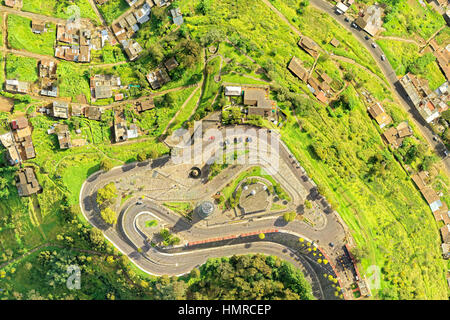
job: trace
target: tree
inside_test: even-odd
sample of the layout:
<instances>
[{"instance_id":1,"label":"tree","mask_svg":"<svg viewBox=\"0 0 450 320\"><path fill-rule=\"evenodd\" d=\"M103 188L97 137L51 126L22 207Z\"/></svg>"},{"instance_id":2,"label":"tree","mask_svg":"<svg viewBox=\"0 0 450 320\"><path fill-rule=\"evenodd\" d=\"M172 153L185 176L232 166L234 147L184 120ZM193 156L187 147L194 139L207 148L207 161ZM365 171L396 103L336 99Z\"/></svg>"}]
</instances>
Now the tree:
<instances>
[{"instance_id":1,"label":"tree","mask_svg":"<svg viewBox=\"0 0 450 320\"><path fill-rule=\"evenodd\" d=\"M97 202L100 206L106 204L106 206L110 205L115 198L117 198L118 194L117 193L117 189L114 183L115 182L111 182L103 187L103 188L98 189L97 194Z\"/></svg>"},{"instance_id":2,"label":"tree","mask_svg":"<svg viewBox=\"0 0 450 320\"><path fill-rule=\"evenodd\" d=\"M9 193L8 183L8 179L0 176L0 199L5 199L9 197L10 191Z\"/></svg>"},{"instance_id":3,"label":"tree","mask_svg":"<svg viewBox=\"0 0 450 320\"><path fill-rule=\"evenodd\" d=\"M354 78L354 77L353 73L349 72L346 72L344 75L344 80L348 81L349 82L353 80Z\"/></svg>"},{"instance_id":4,"label":"tree","mask_svg":"<svg viewBox=\"0 0 450 320\"><path fill-rule=\"evenodd\" d=\"M163 7L154 6L152 9L152 15L156 20L158 25L159 24L164 20L165 16L166 18L165 8Z\"/></svg>"},{"instance_id":5,"label":"tree","mask_svg":"<svg viewBox=\"0 0 450 320\"><path fill-rule=\"evenodd\" d=\"M450 109L446 110L441 113L442 118L446 120L448 122L450 122Z\"/></svg>"},{"instance_id":6,"label":"tree","mask_svg":"<svg viewBox=\"0 0 450 320\"><path fill-rule=\"evenodd\" d=\"M137 160L140 162L145 161L147 158L147 154L145 152L141 152L137 154Z\"/></svg>"},{"instance_id":7,"label":"tree","mask_svg":"<svg viewBox=\"0 0 450 320\"><path fill-rule=\"evenodd\" d=\"M158 154L157 150L153 149L151 150L150 150L149 154L148 152L147 158L154 159L158 157Z\"/></svg>"},{"instance_id":8,"label":"tree","mask_svg":"<svg viewBox=\"0 0 450 320\"><path fill-rule=\"evenodd\" d=\"M101 211L101 216L106 223L112 225L116 224L117 223L117 219L116 214L109 206Z\"/></svg>"},{"instance_id":9,"label":"tree","mask_svg":"<svg viewBox=\"0 0 450 320\"><path fill-rule=\"evenodd\" d=\"M100 247L104 242L103 234L102 233L99 229L95 228L94 228L90 230L89 236L90 240L95 247Z\"/></svg>"},{"instance_id":10,"label":"tree","mask_svg":"<svg viewBox=\"0 0 450 320\"><path fill-rule=\"evenodd\" d=\"M162 47L158 42L150 47L149 52L150 55L157 64L159 64L164 58L164 52Z\"/></svg>"},{"instance_id":11,"label":"tree","mask_svg":"<svg viewBox=\"0 0 450 320\"><path fill-rule=\"evenodd\" d=\"M71 218L74 218L80 214L81 214L81 209L79 205L77 204L71 204L68 209L68 213L69 213Z\"/></svg>"},{"instance_id":12,"label":"tree","mask_svg":"<svg viewBox=\"0 0 450 320\"><path fill-rule=\"evenodd\" d=\"M362 259L368 255L368 253L367 248L352 247L350 251L353 257L357 263L361 262Z\"/></svg>"},{"instance_id":13,"label":"tree","mask_svg":"<svg viewBox=\"0 0 450 320\"><path fill-rule=\"evenodd\" d=\"M192 269L190 273L190 277L195 279L200 278L200 276L201 274L199 269L197 268L193 268L195 269Z\"/></svg>"},{"instance_id":14,"label":"tree","mask_svg":"<svg viewBox=\"0 0 450 320\"><path fill-rule=\"evenodd\" d=\"M283 217L286 222L290 222L295 220L297 214L295 213L297 212L286 212L283 216Z\"/></svg>"},{"instance_id":15,"label":"tree","mask_svg":"<svg viewBox=\"0 0 450 320\"><path fill-rule=\"evenodd\" d=\"M100 165L100 169L106 172L111 170L114 166L111 160L107 158L105 158L101 160Z\"/></svg>"},{"instance_id":16,"label":"tree","mask_svg":"<svg viewBox=\"0 0 450 320\"><path fill-rule=\"evenodd\" d=\"M309 200L305 200L304 204L307 209L312 209L312 204Z\"/></svg>"},{"instance_id":17,"label":"tree","mask_svg":"<svg viewBox=\"0 0 450 320\"><path fill-rule=\"evenodd\" d=\"M215 28L209 28L207 32L200 38L200 43L201 41L202 45L206 47L207 46L214 43L224 39L225 36L222 30Z\"/></svg>"}]
</instances>

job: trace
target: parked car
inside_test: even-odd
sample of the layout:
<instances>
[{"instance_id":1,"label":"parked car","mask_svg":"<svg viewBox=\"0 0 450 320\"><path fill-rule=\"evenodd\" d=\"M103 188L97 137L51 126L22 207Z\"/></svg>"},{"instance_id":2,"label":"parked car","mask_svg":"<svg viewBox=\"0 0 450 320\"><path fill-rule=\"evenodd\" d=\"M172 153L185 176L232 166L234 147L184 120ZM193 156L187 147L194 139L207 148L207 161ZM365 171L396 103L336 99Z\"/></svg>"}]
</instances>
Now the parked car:
<instances>
[{"instance_id":1,"label":"parked car","mask_svg":"<svg viewBox=\"0 0 450 320\"><path fill-rule=\"evenodd\" d=\"M387 60L386 59L385 55L381 55L381 60L383 61Z\"/></svg>"},{"instance_id":2,"label":"parked car","mask_svg":"<svg viewBox=\"0 0 450 320\"><path fill-rule=\"evenodd\" d=\"M347 17L346 16L344 20L346 21L344 22L349 22L349 18Z\"/></svg>"},{"instance_id":3,"label":"parked car","mask_svg":"<svg viewBox=\"0 0 450 320\"><path fill-rule=\"evenodd\" d=\"M365 37L365 40L369 40L370 39L368 35L365 35L364 39Z\"/></svg>"},{"instance_id":4,"label":"parked car","mask_svg":"<svg viewBox=\"0 0 450 320\"><path fill-rule=\"evenodd\" d=\"M136 205L141 205L144 203L142 201L138 201L137 200Z\"/></svg>"},{"instance_id":5,"label":"parked car","mask_svg":"<svg viewBox=\"0 0 450 320\"><path fill-rule=\"evenodd\" d=\"M370 45L374 48L376 48L378 46L374 43L373 43Z\"/></svg>"}]
</instances>

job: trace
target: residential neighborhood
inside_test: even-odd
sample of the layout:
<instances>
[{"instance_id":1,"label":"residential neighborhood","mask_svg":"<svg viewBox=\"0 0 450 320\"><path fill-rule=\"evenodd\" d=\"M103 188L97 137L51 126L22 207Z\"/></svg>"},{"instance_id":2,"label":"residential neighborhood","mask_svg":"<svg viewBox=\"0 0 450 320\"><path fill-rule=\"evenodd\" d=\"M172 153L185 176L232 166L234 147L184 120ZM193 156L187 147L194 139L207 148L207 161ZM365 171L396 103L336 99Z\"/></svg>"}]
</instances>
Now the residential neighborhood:
<instances>
[{"instance_id":1,"label":"residential neighborhood","mask_svg":"<svg viewBox=\"0 0 450 320\"><path fill-rule=\"evenodd\" d=\"M231 305L235 316L281 317L301 300L358 300L448 300L450 296L450 87L450 4L444 0L409 1L315 0L4 0L0 5L1 62L0 119L0 300L98 300L144 300L152 309L168 316L221 316L219 311ZM281 300L279 307L254 314L255 300L263 300L269 308L275 300ZM180 307L163 306L158 300L187 301ZM207 309L210 299L220 304L216 311ZM205 307L190 306L195 299L205 301ZM245 301L238 308L227 301Z\"/></svg>"}]
</instances>

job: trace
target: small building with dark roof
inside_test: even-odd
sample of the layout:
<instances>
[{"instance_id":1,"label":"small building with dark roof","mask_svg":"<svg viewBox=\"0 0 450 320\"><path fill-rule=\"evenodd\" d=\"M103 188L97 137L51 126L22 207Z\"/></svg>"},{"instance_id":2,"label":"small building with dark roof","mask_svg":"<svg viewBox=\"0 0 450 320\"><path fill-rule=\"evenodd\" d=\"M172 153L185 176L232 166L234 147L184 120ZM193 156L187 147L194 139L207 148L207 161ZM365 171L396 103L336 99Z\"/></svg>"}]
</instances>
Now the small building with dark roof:
<instances>
[{"instance_id":1,"label":"small building with dark roof","mask_svg":"<svg viewBox=\"0 0 450 320\"><path fill-rule=\"evenodd\" d=\"M33 169L27 166L26 168L19 170L15 178L16 184L18 191L19 196L23 197L24 196L29 196L38 192L42 190L42 189L37 180Z\"/></svg>"},{"instance_id":2,"label":"small building with dark roof","mask_svg":"<svg viewBox=\"0 0 450 320\"><path fill-rule=\"evenodd\" d=\"M95 120L99 121L101 120L102 110L100 107L90 106L88 106L84 108L85 116L86 117L91 120Z\"/></svg>"},{"instance_id":3,"label":"small building with dark roof","mask_svg":"<svg viewBox=\"0 0 450 320\"><path fill-rule=\"evenodd\" d=\"M168 72L172 71L174 69L179 66L179 63L176 61L175 57L172 57L164 62L164 64Z\"/></svg>"}]
</instances>

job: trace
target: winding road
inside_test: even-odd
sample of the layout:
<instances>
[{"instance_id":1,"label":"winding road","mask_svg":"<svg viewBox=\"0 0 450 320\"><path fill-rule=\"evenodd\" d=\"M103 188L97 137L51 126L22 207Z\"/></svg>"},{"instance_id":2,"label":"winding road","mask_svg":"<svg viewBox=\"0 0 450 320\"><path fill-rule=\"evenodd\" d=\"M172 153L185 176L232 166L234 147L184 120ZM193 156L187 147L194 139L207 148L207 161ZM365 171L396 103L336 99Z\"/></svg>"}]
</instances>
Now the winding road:
<instances>
[{"instance_id":1,"label":"winding road","mask_svg":"<svg viewBox=\"0 0 450 320\"><path fill-rule=\"evenodd\" d=\"M156 275L168 274L173 275L183 274L202 264L209 258L248 253L263 253L280 257L289 261L302 270L312 285L315 296L320 299L335 299L331 284L323 282L323 274L333 274L338 277L337 271L333 268L337 263L337 258L343 255L346 234L344 225L337 212L333 212L324 198L318 194L316 186L303 172L284 145L279 140L279 168L269 168L272 162L262 159L260 166L270 171L279 169L273 176L283 187L290 191L295 203L300 204L305 200L301 194L308 194L307 198L319 207L325 217L326 224L322 228L317 229L298 219L287 224L281 216L268 215L210 225L188 221L160 205L158 200L179 196L199 200L212 195L230 181L220 181L219 175L210 182L214 187L205 187L203 182L186 186L190 192L171 188L156 192L146 191L144 200L137 202L138 193L119 207L118 225L112 227L104 223L100 216L96 201L97 190L112 181L122 180L132 176L152 176L156 172L170 171L177 166L170 157L165 157L149 162L128 164L115 168L108 172L98 172L89 177L83 185L80 194L80 205L84 216L92 225L102 230L106 238L145 272ZM150 239L138 228L137 219L144 214L148 215L166 225L171 225L170 230L191 243L213 239L208 246L184 245L170 249L149 246ZM319 249L330 262L328 266L321 265L298 248L299 236L321 246ZM268 149L279 136L275 134L265 141L259 138L265 129L258 129L257 138L253 142L259 146L267 144ZM219 142L203 141L202 145L208 154L221 148ZM261 232L268 232L265 240L246 236L250 233L257 234ZM339 278L345 294L346 284L342 284L343 279ZM226 135L228 140L234 137ZM159 184L157 180L151 184ZM333 243L333 248L327 245ZM226 127L221 132L225 133Z\"/></svg>"},{"instance_id":2,"label":"winding road","mask_svg":"<svg viewBox=\"0 0 450 320\"><path fill-rule=\"evenodd\" d=\"M392 92L395 92L398 101L405 111L409 113L417 126L430 146L441 159L447 174L450 174L450 156L445 156L444 151L446 147L440 138L433 139L435 136L429 124L426 123L407 96L400 84L399 79L388 60L382 61L380 57L384 54L379 46L372 47L373 40L369 37L366 41L367 34L362 30L351 27L352 20L345 21L346 16L335 13L335 6L324 0L310 0L310 4L319 10L328 14L333 18L355 37L368 51L374 59L377 65L382 71L389 83ZM295 34L302 36L300 30L295 26L268 0L261 0L266 6L276 14L286 23ZM343 60L346 58L334 56L334 58ZM368 72L373 73L368 70Z\"/></svg>"},{"instance_id":3,"label":"winding road","mask_svg":"<svg viewBox=\"0 0 450 320\"><path fill-rule=\"evenodd\" d=\"M429 125L423 119L413 105L404 91L399 82L399 79L388 60L382 61L380 57L384 54L379 46L372 48L373 39L366 40L365 38L367 34L362 30L356 29L351 26L352 21L346 22L345 20L346 16L336 14L334 6L323 0L311 0L309 3L318 9L328 14L332 17L348 31L368 50L387 79L393 92L395 92L400 104L411 116L430 146L437 154L441 158L448 175L450 172L450 157L444 155L443 153L446 148L444 144L439 137L436 142L433 138L435 135Z\"/></svg>"}]
</instances>

